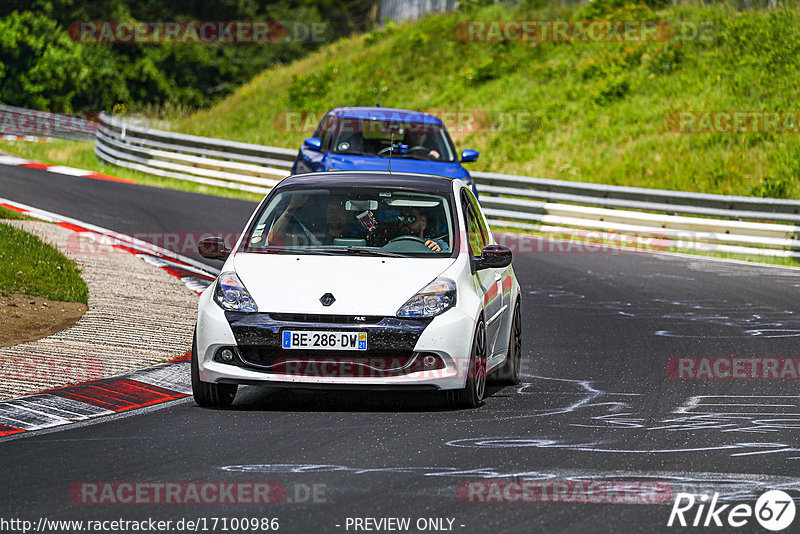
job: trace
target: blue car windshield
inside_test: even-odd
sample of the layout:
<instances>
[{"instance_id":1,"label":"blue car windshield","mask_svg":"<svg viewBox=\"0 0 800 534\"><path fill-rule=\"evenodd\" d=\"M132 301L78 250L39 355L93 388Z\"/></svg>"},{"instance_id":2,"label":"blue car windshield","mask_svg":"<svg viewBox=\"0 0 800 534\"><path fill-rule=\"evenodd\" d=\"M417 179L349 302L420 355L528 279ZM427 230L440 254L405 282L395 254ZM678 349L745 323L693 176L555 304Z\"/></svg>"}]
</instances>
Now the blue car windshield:
<instances>
[{"instance_id":1,"label":"blue car windshield","mask_svg":"<svg viewBox=\"0 0 800 534\"><path fill-rule=\"evenodd\" d=\"M355 255L433 257L450 257L454 248L454 227L452 223L452 211L449 200L441 195L388 188L333 187L324 189L295 189L287 190L273 196L254 222L244 242L244 252L320 254L325 255Z\"/></svg>"},{"instance_id":2,"label":"blue car windshield","mask_svg":"<svg viewBox=\"0 0 800 534\"><path fill-rule=\"evenodd\" d=\"M331 152L338 154L363 155L377 157L389 157L390 153L392 158L402 158L432 161L453 162L457 160L453 145L444 127L440 124L436 124L395 120L375 120L341 117L335 130L335 137Z\"/></svg>"}]
</instances>

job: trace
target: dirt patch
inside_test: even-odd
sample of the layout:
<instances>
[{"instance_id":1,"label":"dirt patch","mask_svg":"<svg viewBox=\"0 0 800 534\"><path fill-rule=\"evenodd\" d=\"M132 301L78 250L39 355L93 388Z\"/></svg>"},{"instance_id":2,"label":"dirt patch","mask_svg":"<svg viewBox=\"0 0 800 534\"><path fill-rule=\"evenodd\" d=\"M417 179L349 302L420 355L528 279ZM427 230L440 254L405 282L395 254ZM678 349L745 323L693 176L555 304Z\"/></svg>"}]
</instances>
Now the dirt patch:
<instances>
[{"instance_id":1,"label":"dirt patch","mask_svg":"<svg viewBox=\"0 0 800 534\"><path fill-rule=\"evenodd\" d=\"M6 296L0 295L0 348L40 339L71 326L87 311L87 305L78 303L55 301L16 293Z\"/></svg>"}]
</instances>

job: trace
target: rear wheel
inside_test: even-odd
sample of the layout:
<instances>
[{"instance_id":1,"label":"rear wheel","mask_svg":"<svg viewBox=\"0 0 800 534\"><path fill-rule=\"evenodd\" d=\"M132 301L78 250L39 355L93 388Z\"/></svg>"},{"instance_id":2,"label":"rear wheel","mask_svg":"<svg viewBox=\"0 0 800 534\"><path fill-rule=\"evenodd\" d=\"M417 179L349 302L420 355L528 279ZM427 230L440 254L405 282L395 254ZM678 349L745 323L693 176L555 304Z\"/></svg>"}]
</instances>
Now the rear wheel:
<instances>
[{"instance_id":1,"label":"rear wheel","mask_svg":"<svg viewBox=\"0 0 800 534\"><path fill-rule=\"evenodd\" d=\"M522 351L521 346L521 322L520 305L518 301L513 312L510 334L508 353L505 363L497 372L496 378L494 382L504 385L513 385L518 384L520 380L521 358Z\"/></svg>"},{"instance_id":2,"label":"rear wheel","mask_svg":"<svg viewBox=\"0 0 800 534\"><path fill-rule=\"evenodd\" d=\"M487 367L486 354L486 343L485 326L482 318L477 325L471 351L470 360L465 387L459 390L447 391L448 404L454 407L474 408L480 405L485 395Z\"/></svg>"},{"instance_id":3,"label":"rear wheel","mask_svg":"<svg viewBox=\"0 0 800 534\"><path fill-rule=\"evenodd\" d=\"M191 361L191 371L192 389L195 402L202 407L227 407L231 405L238 389L238 385L234 384L221 384L204 382L200 380L199 373L197 345L195 332L193 343Z\"/></svg>"}]
</instances>

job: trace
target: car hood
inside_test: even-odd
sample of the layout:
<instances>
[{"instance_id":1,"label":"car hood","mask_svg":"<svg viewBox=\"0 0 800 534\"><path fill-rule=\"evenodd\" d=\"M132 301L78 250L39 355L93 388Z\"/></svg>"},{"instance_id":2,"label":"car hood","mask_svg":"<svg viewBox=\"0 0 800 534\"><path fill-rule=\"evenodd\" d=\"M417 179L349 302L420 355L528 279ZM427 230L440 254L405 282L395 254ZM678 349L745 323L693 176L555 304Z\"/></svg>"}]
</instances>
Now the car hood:
<instances>
[{"instance_id":1,"label":"car hood","mask_svg":"<svg viewBox=\"0 0 800 534\"><path fill-rule=\"evenodd\" d=\"M361 256L337 256L239 253L233 257L234 269L262 312L346 315L369 315L394 316L399 308L410 298L449 267L455 260L451 258L392 258ZM332 305L326 307L321 304L320 299L325 293L332 293L336 300Z\"/></svg>"},{"instance_id":2,"label":"car hood","mask_svg":"<svg viewBox=\"0 0 800 534\"><path fill-rule=\"evenodd\" d=\"M469 173L457 162L441 162L400 158L391 159L391 171L430 174L459 179L469 179ZM327 167L333 167L339 170L387 171L389 163L389 158L350 155L326 154Z\"/></svg>"}]
</instances>

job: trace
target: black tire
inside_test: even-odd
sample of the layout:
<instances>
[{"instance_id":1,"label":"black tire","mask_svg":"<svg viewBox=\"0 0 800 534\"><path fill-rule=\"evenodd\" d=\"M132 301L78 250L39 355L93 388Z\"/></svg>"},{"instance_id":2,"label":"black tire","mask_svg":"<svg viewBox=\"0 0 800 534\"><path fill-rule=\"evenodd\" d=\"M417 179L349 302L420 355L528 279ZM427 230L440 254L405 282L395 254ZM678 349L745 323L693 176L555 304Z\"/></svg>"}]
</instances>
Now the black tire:
<instances>
[{"instance_id":1,"label":"black tire","mask_svg":"<svg viewBox=\"0 0 800 534\"><path fill-rule=\"evenodd\" d=\"M509 351L508 356L502 367L496 373L492 382L501 385L514 385L518 384L520 380L521 360L522 349L521 348L521 317L519 300L517 301L512 318L509 342Z\"/></svg>"},{"instance_id":2,"label":"black tire","mask_svg":"<svg viewBox=\"0 0 800 534\"><path fill-rule=\"evenodd\" d=\"M237 384L221 384L204 382L199 379L199 370L197 356L196 331L193 342L191 361L191 376L193 396L196 404L202 407L212 407L221 408L228 407L232 404L238 388Z\"/></svg>"},{"instance_id":3,"label":"black tire","mask_svg":"<svg viewBox=\"0 0 800 534\"><path fill-rule=\"evenodd\" d=\"M447 391L448 404L453 407L462 408L474 408L480 405L485 395L487 374L486 345L486 338L485 325L481 317L476 328L471 351L469 367L465 387L459 390Z\"/></svg>"}]
</instances>

